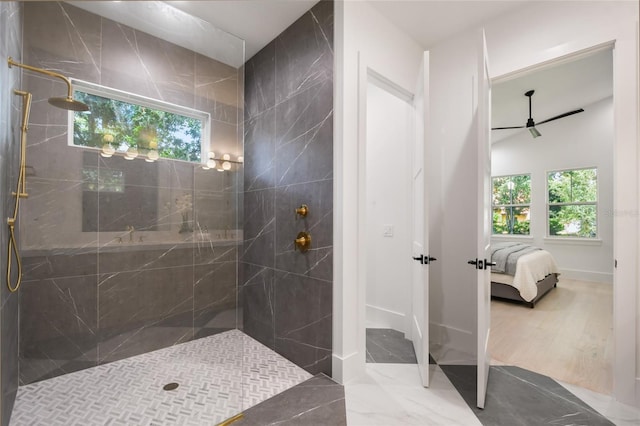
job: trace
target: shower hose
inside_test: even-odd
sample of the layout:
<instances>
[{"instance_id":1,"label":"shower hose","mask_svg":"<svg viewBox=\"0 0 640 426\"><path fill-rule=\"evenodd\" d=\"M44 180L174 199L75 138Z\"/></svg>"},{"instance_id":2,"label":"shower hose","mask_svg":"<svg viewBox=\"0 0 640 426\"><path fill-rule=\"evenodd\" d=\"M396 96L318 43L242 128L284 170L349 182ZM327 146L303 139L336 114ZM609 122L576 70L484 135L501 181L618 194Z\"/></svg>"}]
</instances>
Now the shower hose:
<instances>
[{"instance_id":1,"label":"shower hose","mask_svg":"<svg viewBox=\"0 0 640 426\"><path fill-rule=\"evenodd\" d=\"M15 227L19 212L20 198L27 198L25 174L26 166L26 143L29 115L31 106L32 94L28 92L15 90L14 93L23 98L23 105L20 144L20 164L16 191L13 194L16 198L14 207L13 216L8 218L7 222L9 229L9 236L7 260L7 286L11 293L15 292L19 289L22 279L22 263L17 245L15 234ZM17 267L17 278L13 284L11 276L12 268L12 256L15 255Z\"/></svg>"}]
</instances>

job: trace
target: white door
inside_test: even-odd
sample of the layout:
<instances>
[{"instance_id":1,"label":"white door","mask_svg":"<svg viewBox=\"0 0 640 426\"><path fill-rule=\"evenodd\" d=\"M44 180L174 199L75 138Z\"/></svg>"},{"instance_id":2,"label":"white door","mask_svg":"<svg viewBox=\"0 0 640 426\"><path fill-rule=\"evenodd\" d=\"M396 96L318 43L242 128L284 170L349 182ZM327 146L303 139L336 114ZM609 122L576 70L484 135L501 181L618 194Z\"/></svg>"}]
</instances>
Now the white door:
<instances>
[{"instance_id":1,"label":"white door","mask_svg":"<svg viewBox=\"0 0 640 426\"><path fill-rule=\"evenodd\" d=\"M428 267L435 259L429 256L428 223L428 188L425 168L427 152L425 138L427 130L428 86L429 54L425 53L414 100L415 116L415 134L413 150L412 173L412 254L414 261L412 271L412 312L411 337L416 355L423 386L428 387L429 383L429 283Z\"/></svg>"},{"instance_id":2,"label":"white door","mask_svg":"<svg viewBox=\"0 0 640 426\"><path fill-rule=\"evenodd\" d=\"M477 129L478 133L478 180L477 215L478 219L477 232L477 296L478 309L477 332L477 404L478 408L484 408L489 374L490 356L488 348L490 329L490 294L491 286L490 282L491 258L490 244L491 230L491 152L490 127L491 87L489 77L486 43L484 30L480 38L481 45L479 49Z\"/></svg>"}]
</instances>

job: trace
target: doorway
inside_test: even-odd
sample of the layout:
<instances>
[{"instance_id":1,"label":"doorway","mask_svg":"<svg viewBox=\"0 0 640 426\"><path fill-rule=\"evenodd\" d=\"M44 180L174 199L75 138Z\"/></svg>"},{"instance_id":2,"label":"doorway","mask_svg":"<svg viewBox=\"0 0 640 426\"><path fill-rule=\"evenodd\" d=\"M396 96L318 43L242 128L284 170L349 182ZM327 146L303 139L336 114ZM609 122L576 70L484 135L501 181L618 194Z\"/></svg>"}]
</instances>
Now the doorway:
<instances>
[{"instance_id":1,"label":"doorway","mask_svg":"<svg viewBox=\"0 0 640 426\"><path fill-rule=\"evenodd\" d=\"M530 306L499 298L492 299L492 331L490 346L493 360L500 364L514 365L601 393L611 394L613 378L613 344L614 222L613 213L615 136L613 114L613 64L612 47L608 46L573 58L559 60L532 71L514 75L493 85L492 127L524 126L530 116L537 123L536 132L526 129L501 129L492 131L492 175L493 249L518 243L538 247L552 255L560 272L558 285ZM493 274L495 293L512 279L501 274ZM528 102L531 98L531 116Z\"/></svg>"},{"instance_id":2,"label":"doorway","mask_svg":"<svg viewBox=\"0 0 640 426\"><path fill-rule=\"evenodd\" d=\"M413 144L413 116L412 95L404 92L370 72L367 85L366 109L366 239L366 362L371 363L417 363L410 338L412 310L411 297L411 240L412 236L411 223L411 151Z\"/></svg>"}]
</instances>

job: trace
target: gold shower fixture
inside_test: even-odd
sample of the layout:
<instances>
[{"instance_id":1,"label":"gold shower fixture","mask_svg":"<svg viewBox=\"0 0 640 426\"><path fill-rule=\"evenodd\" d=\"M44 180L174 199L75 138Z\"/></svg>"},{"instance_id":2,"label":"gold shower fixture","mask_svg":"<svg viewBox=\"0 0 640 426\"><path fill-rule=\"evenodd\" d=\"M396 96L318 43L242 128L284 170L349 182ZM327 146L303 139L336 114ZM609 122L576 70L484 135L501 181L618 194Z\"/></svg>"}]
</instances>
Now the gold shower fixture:
<instances>
[{"instance_id":1,"label":"gold shower fixture","mask_svg":"<svg viewBox=\"0 0 640 426\"><path fill-rule=\"evenodd\" d=\"M11 194L16 198L12 217L7 218L7 223L9 230L9 237L7 259L7 285L10 292L14 292L18 290L20 286L22 278L22 264L15 236L15 228L19 213L20 199L29 197L26 191L26 154L28 123L32 99L32 94L28 92L19 90L14 90L14 94L23 98L23 106L20 139L20 162L17 185L16 191ZM34 67L16 62L9 56L8 61L9 68L14 66L63 80L67 84L68 92L67 97L54 97L49 99L49 103L54 106L67 110L78 111L88 111L89 107L85 104L73 99L73 90L70 80L66 77L56 72ZM17 277L14 285L11 280L12 270L12 256L15 255L17 267Z\"/></svg>"},{"instance_id":2,"label":"gold shower fixture","mask_svg":"<svg viewBox=\"0 0 640 426\"><path fill-rule=\"evenodd\" d=\"M8 62L9 68L16 66L24 69L60 79L64 81L67 85L68 93L66 97L55 97L49 98L48 102L53 106L67 110L80 111L88 111L89 107L85 104L77 100L73 99L73 90L72 85L69 79L63 75L52 71L43 69L20 63L14 61L12 57L8 57Z\"/></svg>"}]
</instances>

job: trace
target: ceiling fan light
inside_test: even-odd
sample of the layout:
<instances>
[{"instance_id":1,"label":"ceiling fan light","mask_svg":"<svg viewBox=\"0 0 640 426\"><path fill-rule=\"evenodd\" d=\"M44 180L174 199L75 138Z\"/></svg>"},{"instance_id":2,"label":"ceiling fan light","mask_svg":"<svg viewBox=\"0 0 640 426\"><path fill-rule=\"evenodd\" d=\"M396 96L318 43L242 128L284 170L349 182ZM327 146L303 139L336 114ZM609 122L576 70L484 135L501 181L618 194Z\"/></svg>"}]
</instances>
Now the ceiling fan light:
<instances>
[{"instance_id":1,"label":"ceiling fan light","mask_svg":"<svg viewBox=\"0 0 640 426\"><path fill-rule=\"evenodd\" d=\"M541 136L541 133L534 127L529 127L528 129L533 137L534 138Z\"/></svg>"}]
</instances>

